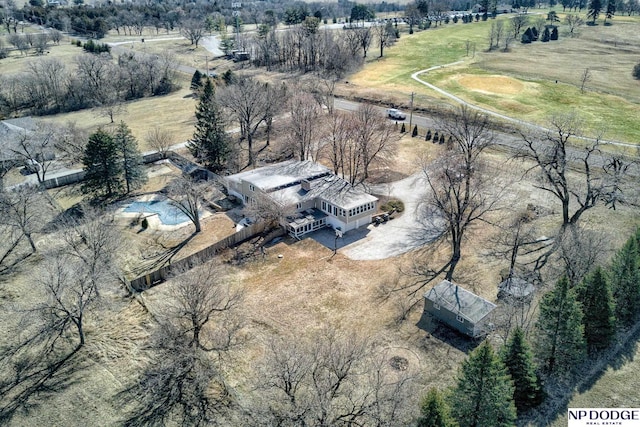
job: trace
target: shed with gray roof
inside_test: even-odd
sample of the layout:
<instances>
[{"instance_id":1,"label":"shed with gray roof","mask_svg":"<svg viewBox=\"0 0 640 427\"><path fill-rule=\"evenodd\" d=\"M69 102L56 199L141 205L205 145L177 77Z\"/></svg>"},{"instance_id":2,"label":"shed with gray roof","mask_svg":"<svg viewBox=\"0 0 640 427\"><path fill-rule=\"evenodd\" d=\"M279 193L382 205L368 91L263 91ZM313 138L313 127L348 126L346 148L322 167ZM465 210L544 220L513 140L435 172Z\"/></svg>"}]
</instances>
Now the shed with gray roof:
<instances>
[{"instance_id":1,"label":"shed with gray roof","mask_svg":"<svg viewBox=\"0 0 640 427\"><path fill-rule=\"evenodd\" d=\"M447 280L443 280L424 295L425 305L424 311L441 322L458 331L473 338L481 337L491 330L490 315L497 305Z\"/></svg>"}]
</instances>

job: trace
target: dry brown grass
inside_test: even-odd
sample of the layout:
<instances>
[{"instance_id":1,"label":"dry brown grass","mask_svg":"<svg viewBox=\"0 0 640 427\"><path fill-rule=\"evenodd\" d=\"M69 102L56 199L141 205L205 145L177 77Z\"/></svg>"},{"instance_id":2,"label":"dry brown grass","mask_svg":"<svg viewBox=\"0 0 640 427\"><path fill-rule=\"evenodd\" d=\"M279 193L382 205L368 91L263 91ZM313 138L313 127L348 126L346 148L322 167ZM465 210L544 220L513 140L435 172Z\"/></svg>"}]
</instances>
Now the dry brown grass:
<instances>
[{"instance_id":1,"label":"dry brown grass","mask_svg":"<svg viewBox=\"0 0 640 427\"><path fill-rule=\"evenodd\" d=\"M126 112L115 116L115 122L124 121L130 128L133 134L137 138L139 147L142 152L152 149L146 144L145 137L147 132L157 126L164 131L171 132L174 138L173 143L181 143L192 137L194 129L196 100L192 97L192 93L189 89L186 80L182 80L182 89L163 96L152 97L125 103ZM109 119L101 115L99 110L92 109L75 112L59 114L42 118L43 121L61 124L69 122L75 122L79 128L92 132L101 127L106 128L111 126Z\"/></svg>"},{"instance_id":2,"label":"dry brown grass","mask_svg":"<svg viewBox=\"0 0 640 427\"><path fill-rule=\"evenodd\" d=\"M433 326L422 322L420 301L404 322L396 323L401 301L406 298L405 294L392 294L389 299L381 299L380 289L408 280L400 271L408 271L413 261L434 260L419 252L412 252L389 260L369 261L353 261L340 254L332 257L332 251L309 239L298 241L288 239L268 248L265 260L258 256L239 266L229 267L230 280L245 289L243 312L245 323L244 335L249 341L235 353L229 381L241 394L249 391L246 379L261 361L263 343L271 335L285 333L310 335L324 326L336 326L374 337L378 351L385 351L389 356L402 355L420 373L419 382L424 390L432 386L442 388L453 383L456 371L465 354L461 349L469 344L440 328L437 334L431 334ZM171 283L167 282L142 294L149 313L137 302L123 299L117 284L107 294L110 302L88 325L88 343L84 353L89 364L72 387L45 403L27 418L17 418L13 425L47 426L52 425L117 425L121 415L113 398L132 379L135 372L147 362L145 339L154 321L153 314L161 311ZM489 236L495 231L490 225L484 224L474 228L463 248L464 256L459 267L463 285L486 298L494 300L502 263L484 256ZM607 229L615 246L640 222L636 210L623 208L615 212L599 207L585 214L585 223ZM176 232L149 230L142 233L124 221L121 225L127 241L127 253L133 263L140 261L142 252L158 242L175 243L189 235L193 227L188 225ZM399 158L392 168L394 174L410 174L418 169L413 157L435 156L442 147L404 136L398 147ZM11 287L1 286L0 292L19 304L33 303L39 297L29 289L33 286L29 268L11 277ZM211 243L233 231L230 220L218 216L206 223L203 231L184 248L185 253ZM515 184L508 200L514 211L524 209L528 203L550 206L551 201L525 181ZM145 190L154 191L162 187L174 173L165 165L154 165L153 176ZM544 230L558 226L554 216L537 219ZM527 166L514 162L507 167L515 177ZM490 153L489 159L496 167L505 161L500 153ZM232 250L219 258L229 260L236 256ZM6 327L11 324L2 315L2 324ZM416 405L419 397L407 404Z\"/></svg>"}]
</instances>

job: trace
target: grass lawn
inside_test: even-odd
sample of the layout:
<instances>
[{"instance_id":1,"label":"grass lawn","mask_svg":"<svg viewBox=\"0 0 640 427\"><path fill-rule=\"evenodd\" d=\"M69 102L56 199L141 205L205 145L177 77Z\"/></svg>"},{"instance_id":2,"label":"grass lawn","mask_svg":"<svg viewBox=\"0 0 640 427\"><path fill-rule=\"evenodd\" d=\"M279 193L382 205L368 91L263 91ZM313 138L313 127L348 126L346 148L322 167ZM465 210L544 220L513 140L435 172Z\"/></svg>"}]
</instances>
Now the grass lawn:
<instances>
[{"instance_id":1,"label":"grass lawn","mask_svg":"<svg viewBox=\"0 0 640 427\"><path fill-rule=\"evenodd\" d=\"M449 102L446 98L415 82L411 77L414 72L434 66L464 61L461 65L424 74L420 77L470 102L503 114L545 125L550 115L562 112L578 111L586 123L585 131L592 136L604 130L604 138L632 142L640 141L640 127L637 122L640 112L640 83L632 78L631 71L640 54L640 18L623 17L610 26L583 27L579 38L564 37L562 26L560 40L547 43L536 42L529 45L513 43L509 52L498 51L486 52L488 35L492 20L470 24L450 24L409 35L404 35L395 46L386 49L384 58L369 61L364 69L349 79L351 84L369 88L370 92L381 91L394 92L407 103L412 91L416 94L415 105L425 107L434 102ZM521 90L511 91L479 76L509 77L509 82ZM589 67L590 80L586 83L584 92L580 91L582 73ZM370 50L370 56L377 55L376 51ZM498 18L506 21L507 16Z\"/></svg>"},{"instance_id":2,"label":"grass lawn","mask_svg":"<svg viewBox=\"0 0 640 427\"><path fill-rule=\"evenodd\" d=\"M196 100L191 96L192 92L188 88L189 84L186 78L180 82L183 88L165 96L151 97L126 103L126 111L114 117L116 124L122 120L131 128L133 135L137 138L140 150L144 151L152 149L144 142L147 131L157 126L161 129L172 133L174 143L184 142L192 137L194 129ZM93 109L42 117L43 121L61 124L68 122L75 122L79 127L91 132L100 127L107 127L111 126L108 118L100 115L98 110Z\"/></svg>"}]
</instances>

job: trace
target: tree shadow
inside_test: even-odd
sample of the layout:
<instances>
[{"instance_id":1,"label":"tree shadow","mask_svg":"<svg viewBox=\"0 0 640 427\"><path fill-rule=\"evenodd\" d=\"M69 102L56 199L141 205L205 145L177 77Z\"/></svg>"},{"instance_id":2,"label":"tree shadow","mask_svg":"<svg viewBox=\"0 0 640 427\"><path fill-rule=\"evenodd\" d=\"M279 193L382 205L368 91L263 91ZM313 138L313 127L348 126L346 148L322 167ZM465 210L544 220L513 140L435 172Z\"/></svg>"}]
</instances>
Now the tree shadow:
<instances>
[{"instance_id":1,"label":"tree shadow","mask_svg":"<svg viewBox=\"0 0 640 427\"><path fill-rule=\"evenodd\" d=\"M422 316L416 324L417 327L428 333L427 338L438 340L447 344L466 354L468 354L476 348L483 341L480 339L473 339L447 326L429 314L423 311Z\"/></svg>"},{"instance_id":2,"label":"tree shadow","mask_svg":"<svg viewBox=\"0 0 640 427\"><path fill-rule=\"evenodd\" d=\"M15 353L15 349L2 352L2 375L0 379L0 424L7 424L19 413L27 415L50 397L60 393L69 387L79 382L82 378L77 374L86 368L87 364L78 347L71 352L55 354L47 349L37 350L27 347L19 350Z\"/></svg>"},{"instance_id":3,"label":"tree shadow","mask_svg":"<svg viewBox=\"0 0 640 427\"><path fill-rule=\"evenodd\" d=\"M174 258L197 234L194 232L184 240L176 245L169 247L164 251L155 256L149 263L140 264L137 268L132 269L130 273L131 273L137 276L163 267L169 265Z\"/></svg>"}]
</instances>

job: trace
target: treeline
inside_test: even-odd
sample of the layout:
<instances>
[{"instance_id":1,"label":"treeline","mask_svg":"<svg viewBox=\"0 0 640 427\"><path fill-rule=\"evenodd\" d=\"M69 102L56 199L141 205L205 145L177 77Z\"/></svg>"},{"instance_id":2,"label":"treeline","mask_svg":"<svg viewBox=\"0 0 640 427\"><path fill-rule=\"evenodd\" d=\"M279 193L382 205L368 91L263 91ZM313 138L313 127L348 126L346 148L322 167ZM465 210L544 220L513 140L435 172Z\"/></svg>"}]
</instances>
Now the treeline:
<instances>
[{"instance_id":1,"label":"treeline","mask_svg":"<svg viewBox=\"0 0 640 427\"><path fill-rule=\"evenodd\" d=\"M515 426L516 417L534 419L543 424L556 415L553 406L536 412L535 408L547 399L550 403L560 401L573 390L577 382L586 378L578 378L578 373L588 372L591 365L599 361L607 363L609 357L616 357L608 352L619 336L630 331L640 318L640 228L615 255L611 263L605 267L598 266L578 283L572 283L566 276L561 278L552 289L541 298L537 323L529 333L519 327L514 330L505 344L497 353L487 340L472 352L459 369L456 385L447 392L431 389L422 402L420 426L458 426L476 425Z\"/></svg>"},{"instance_id":2,"label":"treeline","mask_svg":"<svg viewBox=\"0 0 640 427\"><path fill-rule=\"evenodd\" d=\"M116 61L107 52L98 54L86 53L79 54L70 66L56 58L43 58L30 62L24 72L0 76L0 113L6 116L28 114L42 115L98 107L108 110L115 108L124 101L149 96L166 94L177 88L170 58L163 55L137 56L131 52L119 55ZM94 43L84 45L85 50L102 50Z\"/></svg>"},{"instance_id":3,"label":"treeline","mask_svg":"<svg viewBox=\"0 0 640 427\"><path fill-rule=\"evenodd\" d=\"M169 31L180 27L182 20L193 18L200 18L211 15L215 19L222 17L227 25L235 25L236 21L231 2L213 1L184 2L171 0L155 3L133 3L121 4L111 3L93 7L79 5L62 8L44 7L36 1L31 1L21 9L0 6L0 24L6 25L7 29L17 31L18 22L25 21L47 26L63 31L100 39L110 30L140 35L144 27L154 28L158 31L163 30ZM263 21L265 16L274 17L280 22L293 20L303 21L306 16L329 17L334 20L349 17L354 3L347 1L341 1L335 4L320 2L308 3L296 1L262 1L242 3L242 8L238 10L240 22L245 23L258 24ZM367 5L373 12L394 12L403 9L398 3L381 3Z\"/></svg>"},{"instance_id":4,"label":"treeline","mask_svg":"<svg viewBox=\"0 0 640 427\"><path fill-rule=\"evenodd\" d=\"M307 18L304 23L287 32L276 32L273 28L265 31L248 41L247 48L252 54L253 64L270 70L295 71L307 72L314 71L322 71L327 74L332 74L340 76L360 66L373 39L373 31L369 28L356 28L339 33L319 29L319 20L315 18Z\"/></svg>"}]
</instances>

